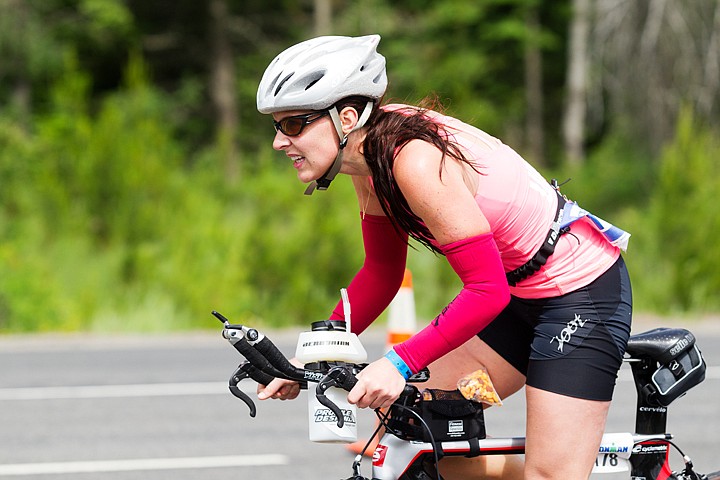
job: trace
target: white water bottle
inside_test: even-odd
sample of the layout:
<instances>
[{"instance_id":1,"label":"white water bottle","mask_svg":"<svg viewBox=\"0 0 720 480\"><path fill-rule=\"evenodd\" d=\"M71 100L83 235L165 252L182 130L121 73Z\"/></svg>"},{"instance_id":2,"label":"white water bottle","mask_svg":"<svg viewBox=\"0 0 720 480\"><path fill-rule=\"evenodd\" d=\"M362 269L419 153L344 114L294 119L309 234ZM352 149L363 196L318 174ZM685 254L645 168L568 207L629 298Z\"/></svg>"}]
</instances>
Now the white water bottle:
<instances>
[{"instance_id":1,"label":"white water bottle","mask_svg":"<svg viewBox=\"0 0 720 480\"><path fill-rule=\"evenodd\" d=\"M313 322L311 332L302 332L299 337L295 357L309 368L312 363L327 361L342 361L352 363L364 363L367 358L367 353L356 335L350 332L346 321L334 320ZM336 387L328 388L325 392L326 397L338 407L343 415L344 424L342 428L338 428L336 414L318 401L315 395L316 383L308 382L308 409L309 439L314 442L323 443L354 443L357 439L357 408L347 401L347 391ZM349 320L350 314L349 304L345 290L342 290L345 312L345 318Z\"/></svg>"}]
</instances>

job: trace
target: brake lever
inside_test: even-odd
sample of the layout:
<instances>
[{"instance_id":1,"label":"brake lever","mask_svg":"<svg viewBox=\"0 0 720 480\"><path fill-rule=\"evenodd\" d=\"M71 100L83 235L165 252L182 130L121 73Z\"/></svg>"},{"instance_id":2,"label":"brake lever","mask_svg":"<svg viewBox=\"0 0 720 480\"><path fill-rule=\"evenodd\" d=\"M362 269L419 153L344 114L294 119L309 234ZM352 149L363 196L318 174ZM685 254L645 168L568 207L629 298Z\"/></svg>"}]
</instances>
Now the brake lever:
<instances>
[{"instance_id":1,"label":"brake lever","mask_svg":"<svg viewBox=\"0 0 720 480\"><path fill-rule=\"evenodd\" d=\"M338 428L343 428L344 424L344 416L338 406L326 397L325 392L331 387L339 387L349 392L354 387L357 382L357 378L347 368L341 367L333 367L318 383L316 390L316 396L319 402L330 410L336 415Z\"/></svg>"},{"instance_id":2,"label":"brake lever","mask_svg":"<svg viewBox=\"0 0 720 480\"><path fill-rule=\"evenodd\" d=\"M248 406L250 416L254 418L256 415L256 407L252 399L239 388L238 385L244 378L251 378L257 372L262 373L248 362L241 363L229 380L229 389L233 396L243 401Z\"/></svg>"}]
</instances>

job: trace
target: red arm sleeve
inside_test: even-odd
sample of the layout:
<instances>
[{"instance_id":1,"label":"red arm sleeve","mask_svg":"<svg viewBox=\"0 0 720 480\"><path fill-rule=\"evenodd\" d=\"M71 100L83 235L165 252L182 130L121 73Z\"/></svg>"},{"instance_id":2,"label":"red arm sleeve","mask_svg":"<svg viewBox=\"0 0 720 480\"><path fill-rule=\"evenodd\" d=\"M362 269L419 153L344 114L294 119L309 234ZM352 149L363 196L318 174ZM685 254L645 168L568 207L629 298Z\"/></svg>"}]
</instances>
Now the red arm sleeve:
<instances>
[{"instance_id":1,"label":"red arm sleeve","mask_svg":"<svg viewBox=\"0 0 720 480\"><path fill-rule=\"evenodd\" d=\"M510 296L509 289L497 246L491 233L489 233L440 246L448 261L463 283L463 289L447 307L428 326L406 341L393 347L413 372L417 372L439 358L463 344L479 332L493 320L509 302Z\"/></svg>"},{"instance_id":2,"label":"red arm sleeve","mask_svg":"<svg viewBox=\"0 0 720 480\"><path fill-rule=\"evenodd\" d=\"M364 263L347 288L348 296L351 306L351 325L353 333L360 334L382 313L392 300L399 289L401 285L405 270L407 253L407 235L398 232L387 217L370 215L365 214L361 223L365 256ZM329 319L340 320L344 319L343 306L340 300Z\"/></svg>"}]
</instances>

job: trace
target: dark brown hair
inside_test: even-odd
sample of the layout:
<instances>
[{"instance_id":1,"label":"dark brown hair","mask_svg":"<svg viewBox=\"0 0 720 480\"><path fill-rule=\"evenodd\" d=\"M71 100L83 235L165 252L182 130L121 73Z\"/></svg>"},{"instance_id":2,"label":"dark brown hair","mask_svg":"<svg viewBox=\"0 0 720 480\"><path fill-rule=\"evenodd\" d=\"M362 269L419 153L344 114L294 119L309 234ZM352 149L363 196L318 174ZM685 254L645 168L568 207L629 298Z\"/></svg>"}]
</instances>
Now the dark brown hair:
<instances>
[{"instance_id":1,"label":"dark brown hair","mask_svg":"<svg viewBox=\"0 0 720 480\"><path fill-rule=\"evenodd\" d=\"M420 106L400 111L385 111L376 104L372 113L366 124L367 132L363 145L363 153L367 164L371 172L374 188L384 212L389 217L396 227L402 230L434 252L441 253L439 249L432 244L433 236L420 217L413 212L394 178L393 168L396 155L411 140L417 139L425 141L435 146L443 154L438 175L442 178L442 171L446 156L468 164L477 171L477 167L467 159L442 125L432 121L427 114L428 110L443 111L437 99L430 97L421 102ZM349 97L335 104L339 110L349 106L361 113L369 99L361 97Z\"/></svg>"}]
</instances>

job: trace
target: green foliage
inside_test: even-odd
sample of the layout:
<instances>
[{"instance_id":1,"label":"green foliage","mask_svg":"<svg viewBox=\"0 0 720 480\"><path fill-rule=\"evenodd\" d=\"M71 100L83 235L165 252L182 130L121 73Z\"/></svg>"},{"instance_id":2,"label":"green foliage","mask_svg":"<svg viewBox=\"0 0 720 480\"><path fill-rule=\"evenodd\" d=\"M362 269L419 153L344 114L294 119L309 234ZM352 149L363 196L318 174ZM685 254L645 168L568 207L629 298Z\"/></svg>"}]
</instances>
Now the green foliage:
<instances>
[{"instance_id":1,"label":"green foliage","mask_svg":"<svg viewBox=\"0 0 720 480\"><path fill-rule=\"evenodd\" d=\"M34 3L11 1L0 2L0 84L6 88L5 81L16 81L20 80L29 81L32 77L39 78L45 78L59 69L60 65L58 61L61 46L57 40L45 32L46 25L42 16L37 10L31 7Z\"/></svg>"},{"instance_id":2,"label":"green foliage","mask_svg":"<svg viewBox=\"0 0 720 480\"><path fill-rule=\"evenodd\" d=\"M116 41L118 37L127 36L131 33L134 27L134 20L132 14L123 1L117 0L81 0L78 6L78 10L81 17L86 24L86 33L92 41L105 45L109 45Z\"/></svg>"},{"instance_id":3,"label":"green foliage","mask_svg":"<svg viewBox=\"0 0 720 480\"><path fill-rule=\"evenodd\" d=\"M223 177L224 147L216 141L206 79L212 54L206 2L181 1L171 10L143 0L8 0L0 3L0 212L0 331L73 330L128 331L217 326L209 312L215 308L237 321L276 325L303 324L326 316L363 260L357 204L348 178L341 176L329 191L306 197L285 156L269 149L272 127L254 108L255 88L268 61L285 47L312 35L312 10L310 2L269 2L228 0L237 79L241 165L239 179L231 183ZM504 139L516 135L525 119L524 48L529 43L541 45L548 152L561 150L557 137L564 98L565 40L570 3L529 0L396 0L369 0L365 2L334 2L334 34L381 33L390 76L389 99L413 102L435 92L452 113ZM563 166L559 154L546 177L573 178L562 190L581 205L634 234L627 255L638 309L662 312L717 310L720 305L714 294L720 286L719 217L713 210L718 195L717 132L698 124L687 111L660 159L636 146L642 143L619 132L618 119L607 118L608 131L600 134L586 164L575 171ZM409 253L419 317L432 318L457 292L461 284L446 262L421 247ZM528 12L539 15L539 29L527 28Z\"/></svg>"},{"instance_id":4,"label":"green foliage","mask_svg":"<svg viewBox=\"0 0 720 480\"><path fill-rule=\"evenodd\" d=\"M6 137L0 157L1 182L8 187L2 205L4 252L2 266L8 270L0 296L4 313L0 315L0 328L16 329L35 328L76 328L90 326L92 314L102 305L116 302L104 300L110 291L133 279L132 254L139 246L161 235L158 208L159 199L168 194L173 177L178 176L179 157L163 121L166 112L157 104L158 96L148 88L135 88L108 98L94 119L87 111L86 103L89 81L72 67L76 64L70 59L66 74L53 92L55 103L51 113L37 119L35 132L22 136Z\"/></svg>"},{"instance_id":5,"label":"green foliage","mask_svg":"<svg viewBox=\"0 0 720 480\"><path fill-rule=\"evenodd\" d=\"M664 308L676 310L715 311L720 307L720 298L716 295L720 288L720 243L716 240L720 234L720 217L717 213L717 200L720 195L720 165L717 161L717 155L720 150L720 141L716 132L698 123L689 109L682 112L679 120L674 141L665 148L662 153L658 187L654 192L652 206L652 234L657 241L657 260L662 265L663 283L667 291L658 300Z\"/></svg>"},{"instance_id":6,"label":"green foliage","mask_svg":"<svg viewBox=\"0 0 720 480\"><path fill-rule=\"evenodd\" d=\"M657 174L649 153L638 148L635 142L619 131L607 136L604 142L592 151L585 163L578 167L567 166L551 171L548 175L557 179L561 185L562 192L588 210L608 219L632 207L647 209L650 197L656 186Z\"/></svg>"},{"instance_id":7,"label":"green foliage","mask_svg":"<svg viewBox=\"0 0 720 480\"><path fill-rule=\"evenodd\" d=\"M168 323L181 329L211 324L213 307L242 320L251 317L270 324L302 323L327 316L339 293L362 261L359 228L358 210L349 180L339 178L331 191L305 197L289 163L274 160L282 155L265 151L236 187L225 185L219 169L221 154L215 149L206 150L190 171L183 168L183 151L167 121L172 103L162 94L148 85L140 62L129 65L126 89L106 98L93 116L85 105L89 83L69 59L66 74L56 88L53 111L37 119L35 132L27 133L4 120L0 140L0 201L0 330L11 331L54 329L75 330L144 330L165 328Z\"/></svg>"},{"instance_id":8,"label":"green foliage","mask_svg":"<svg viewBox=\"0 0 720 480\"><path fill-rule=\"evenodd\" d=\"M638 149L634 140L621 133L610 134L592 153L586 164L577 169L564 168L550 174L560 180L571 179L561 190L584 207L631 233L632 237L626 257L633 285L635 310L675 315L690 312L714 312L720 307L717 293L720 289L720 245L716 240L720 233L720 218L716 211L717 198L720 194L720 165L716 159L720 146L716 131L696 121L691 110L686 109L678 122L675 137L666 147L658 160L654 159L649 153Z\"/></svg>"},{"instance_id":9,"label":"green foliage","mask_svg":"<svg viewBox=\"0 0 720 480\"><path fill-rule=\"evenodd\" d=\"M339 297L339 289L348 284L352 276L362 263L362 250L359 226L359 211L351 184L347 178L342 177L334 182L332 188L326 192L316 192L310 198L302 195L303 186L297 182L284 160L280 165L266 164L249 178L243 211L252 215L247 221L245 259L240 266L248 277L248 287L253 289L252 297L256 304L246 304L245 310L275 323L283 323L289 320L304 323L327 317Z\"/></svg>"},{"instance_id":10,"label":"green foliage","mask_svg":"<svg viewBox=\"0 0 720 480\"><path fill-rule=\"evenodd\" d=\"M383 50L389 60L390 94L398 98L416 101L434 92L447 103L450 112L498 136L510 125L521 125L524 113L524 96L516 93L524 89L523 54L526 42L540 43L542 49L563 56L557 30L558 25L564 26L568 18L564 9L548 9L546 23L540 32L531 32L525 23L525 16L528 9L540 7L533 0L497 0L481 2L470 0L459 0L450 2L398 2L394 11L399 20L389 35L384 35ZM559 108L555 104L548 108Z\"/></svg>"}]
</instances>

